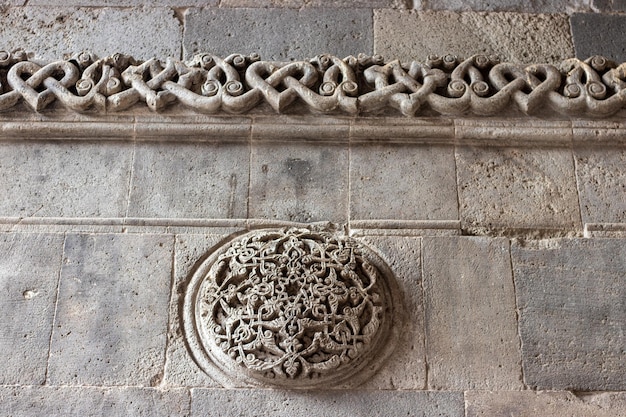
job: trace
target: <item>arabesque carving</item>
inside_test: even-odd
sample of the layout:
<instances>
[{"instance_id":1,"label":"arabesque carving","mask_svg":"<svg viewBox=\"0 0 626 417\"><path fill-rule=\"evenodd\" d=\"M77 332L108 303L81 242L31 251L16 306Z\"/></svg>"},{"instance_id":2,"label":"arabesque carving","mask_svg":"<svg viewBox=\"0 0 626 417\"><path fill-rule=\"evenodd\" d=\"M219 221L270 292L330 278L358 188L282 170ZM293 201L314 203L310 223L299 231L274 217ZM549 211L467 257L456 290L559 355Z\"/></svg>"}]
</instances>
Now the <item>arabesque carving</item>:
<instances>
[{"instance_id":1,"label":"arabesque carving","mask_svg":"<svg viewBox=\"0 0 626 417\"><path fill-rule=\"evenodd\" d=\"M211 256L193 277L186 296L184 325L194 355L211 375L213 368L219 368L226 376L244 383L275 385L296 388L307 388L347 382L366 365L372 369L372 359L384 359L385 351L393 346L397 323L394 311L391 277L387 267L368 249L353 239L331 233L292 228L288 229L255 231L233 240ZM238 385L227 381L225 385Z\"/></svg>"},{"instance_id":2,"label":"arabesque carving","mask_svg":"<svg viewBox=\"0 0 626 417\"><path fill-rule=\"evenodd\" d=\"M308 110L321 113L366 114L396 109L406 116L415 116L428 111L446 115L493 115L507 109L512 105L524 113L532 114L548 107L564 115L599 117L611 115L626 105L626 62L620 65L596 55L586 60L568 59L557 65L544 64L522 65L499 62L497 58L478 55L462 60L450 55L439 57L432 56L425 62L384 61L380 56L349 56L343 59L329 55L320 55L308 61L288 62L262 61L256 53L247 56L236 54L223 58L209 54L199 54L186 63L169 58L164 62L154 59L142 62L121 54L99 59L86 52L77 54L69 59L43 64L31 61L23 51L0 51L0 110L12 109L21 99L36 111L41 111L55 101L76 112L115 112L124 110L142 102L155 112L177 103L200 113L245 113L267 102L276 112L286 112L297 102L303 103Z\"/></svg>"}]
</instances>

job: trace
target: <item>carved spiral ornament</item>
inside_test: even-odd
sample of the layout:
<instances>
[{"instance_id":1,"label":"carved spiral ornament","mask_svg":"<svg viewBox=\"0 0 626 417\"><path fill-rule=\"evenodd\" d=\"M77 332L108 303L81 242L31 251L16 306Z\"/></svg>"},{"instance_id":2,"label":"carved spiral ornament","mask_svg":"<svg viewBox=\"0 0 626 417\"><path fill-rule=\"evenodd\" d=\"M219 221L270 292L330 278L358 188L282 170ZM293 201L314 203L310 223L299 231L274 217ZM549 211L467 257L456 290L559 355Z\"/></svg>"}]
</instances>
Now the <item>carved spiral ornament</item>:
<instances>
[{"instance_id":1,"label":"carved spiral ornament","mask_svg":"<svg viewBox=\"0 0 626 417\"><path fill-rule=\"evenodd\" d=\"M366 367L372 372L376 367L375 361L382 361L392 348L397 331L397 307L393 307L393 284L390 271L372 251L353 239L331 233L292 228L280 230L263 230L248 233L233 240L210 255L200 266L191 279L185 299L184 328L194 358L207 372L226 386L249 385L271 385L295 388L306 388L341 384L352 385L359 379L354 377Z\"/></svg>"}]
</instances>

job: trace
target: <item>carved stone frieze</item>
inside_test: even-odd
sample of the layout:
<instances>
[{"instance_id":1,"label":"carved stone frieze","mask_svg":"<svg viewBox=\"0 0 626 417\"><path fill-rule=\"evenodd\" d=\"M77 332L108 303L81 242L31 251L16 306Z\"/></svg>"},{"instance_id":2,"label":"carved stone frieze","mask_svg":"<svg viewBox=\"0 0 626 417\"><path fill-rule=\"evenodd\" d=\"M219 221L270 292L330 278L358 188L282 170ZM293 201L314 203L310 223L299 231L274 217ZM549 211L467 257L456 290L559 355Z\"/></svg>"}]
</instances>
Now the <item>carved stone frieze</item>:
<instances>
[{"instance_id":1,"label":"carved stone frieze","mask_svg":"<svg viewBox=\"0 0 626 417\"><path fill-rule=\"evenodd\" d=\"M206 372L226 386L269 385L293 388L308 388L333 385L349 386L363 382L363 375L376 369L394 347L399 324L401 307L391 272L378 256L356 240L330 232L318 232L307 229L290 228L278 230L259 230L237 237L215 251L202 263L190 281L185 298L183 317L185 333L194 358Z\"/></svg>"},{"instance_id":2,"label":"carved stone frieze","mask_svg":"<svg viewBox=\"0 0 626 417\"><path fill-rule=\"evenodd\" d=\"M186 62L168 58L164 62L154 59L142 62L121 54L99 59L86 52L80 53L68 59L44 64L31 61L23 51L0 51L0 110L13 109L21 100L37 112L43 110L55 101L70 109L80 112L119 112L141 102L156 111L178 104L202 113L245 113L265 103L278 112L288 112L299 101L308 111L351 115L376 113L396 109L406 116L430 114L460 115L464 114L493 115L513 107L527 114L536 113L547 107L566 116L608 117L626 105L626 63L619 65L600 56L595 56L586 60L568 59L557 65L544 64L520 65L499 62L497 58L478 55L463 60L453 56L431 57L425 62L384 61L380 56L350 56L342 58L323 54L307 61L287 62L262 61L256 53L248 56L236 54L223 58L209 54L200 54Z\"/></svg>"}]
</instances>

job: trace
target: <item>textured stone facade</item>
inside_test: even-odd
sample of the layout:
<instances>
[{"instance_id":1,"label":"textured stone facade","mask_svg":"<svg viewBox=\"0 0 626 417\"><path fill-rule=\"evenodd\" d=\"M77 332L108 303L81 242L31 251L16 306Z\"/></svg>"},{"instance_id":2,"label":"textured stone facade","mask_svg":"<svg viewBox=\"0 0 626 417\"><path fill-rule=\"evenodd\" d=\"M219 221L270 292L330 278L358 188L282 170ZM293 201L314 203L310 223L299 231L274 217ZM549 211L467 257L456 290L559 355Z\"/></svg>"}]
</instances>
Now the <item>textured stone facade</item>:
<instances>
[{"instance_id":1,"label":"textured stone facade","mask_svg":"<svg viewBox=\"0 0 626 417\"><path fill-rule=\"evenodd\" d=\"M54 7L32 0L7 4L2 10L0 69L0 307L0 349L7 357L0 369L0 414L14 416L232 416L626 416L626 270L625 78L621 6L618 1L480 2L436 1L322 1L106 2L59 2Z\"/></svg>"}]
</instances>

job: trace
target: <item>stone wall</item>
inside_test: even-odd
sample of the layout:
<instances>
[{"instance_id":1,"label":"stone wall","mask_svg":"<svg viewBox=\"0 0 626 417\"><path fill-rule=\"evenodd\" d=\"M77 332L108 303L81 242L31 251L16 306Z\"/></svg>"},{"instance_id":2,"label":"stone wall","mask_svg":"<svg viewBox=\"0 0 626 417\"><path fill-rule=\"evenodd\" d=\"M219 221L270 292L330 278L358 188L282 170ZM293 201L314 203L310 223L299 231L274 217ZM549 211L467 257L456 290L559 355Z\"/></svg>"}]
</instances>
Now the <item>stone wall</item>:
<instances>
[{"instance_id":1,"label":"stone wall","mask_svg":"<svg viewBox=\"0 0 626 417\"><path fill-rule=\"evenodd\" d=\"M626 416L626 162L623 77L625 9L618 1L542 2L375 1L325 2L230 1L177 4L63 2L51 7L33 0L5 5L1 39L9 53L0 64L0 275L0 349L7 357L0 369L0 414L11 416L260 416ZM208 282L221 280L225 269L211 266L229 245L248 236L305 234L308 254L275 256L276 247L230 264L229 277L258 276L275 286L281 281L258 266L266 256L288 271L327 256L342 265L322 282L338 295L344 316L365 305L360 325L346 319L330 332L337 342L348 333L361 343L335 363L326 339L299 338L312 349L311 363L330 363L309 375L278 366L258 374L253 365L292 344L267 347L288 329L285 312L258 320L276 331L259 335L260 345L242 346L248 336L227 336L210 345L218 330L202 323L209 304L217 321L246 316L238 307L258 307L244 290L218 289L215 303ZM192 68L205 83L213 64L241 78L247 105L236 114L224 76L216 74L221 102L207 106L200 86L182 81ZM375 279L392 294L387 299L361 289L356 300L340 293L352 272ZM318 318L313 309L333 309L332 296L314 292L317 304L300 311L299 328ZM267 82L293 59L295 69L320 72L310 84L294 75ZM494 55L519 66L502 66L483 58L440 60L431 55ZM368 87L366 68L394 75ZM237 67L235 58L214 64L232 53L260 54ZM493 81L498 68L516 75L505 86ZM248 350L236 361L219 354L232 346ZM306 286L273 290L279 296L296 297ZM556 85L545 89L541 74L559 74ZM211 52L211 65L191 60L197 52ZM245 75L256 62L266 84ZM342 77L326 96L321 81L332 83L340 66ZM461 95L444 91L456 80L465 83ZM332 252L344 243L356 260ZM572 61L602 53L610 61ZM310 58L323 53L333 54L328 64ZM96 60L121 51L137 61L118 57ZM381 339L370 335L379 318ZM488 94L472 87L483 78ZM92 51L84 62L73 52ZM249 286L263 298L261 283ZM341 321L336 311L323 319ZM83 93L79 82L94 81ZM154 56L162 63L141 65ZM341 89L352 81L358 90Z\"/></svg>"}]
</instances>

